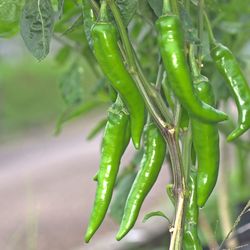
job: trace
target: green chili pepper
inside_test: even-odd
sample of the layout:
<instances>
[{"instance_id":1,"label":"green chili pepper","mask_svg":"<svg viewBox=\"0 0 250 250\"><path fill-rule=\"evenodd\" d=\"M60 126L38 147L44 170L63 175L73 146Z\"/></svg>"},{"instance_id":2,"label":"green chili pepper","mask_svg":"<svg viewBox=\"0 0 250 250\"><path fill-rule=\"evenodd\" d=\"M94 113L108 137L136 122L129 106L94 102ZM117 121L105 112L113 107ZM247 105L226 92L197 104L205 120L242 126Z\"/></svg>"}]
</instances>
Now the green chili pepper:
<instances>
[{"instance_id":1,"label":"green chili pepper","mask_svg":"<svg viewBox=\"0 0 250 250\"><path fill-rule=\"evenodd\" d=\"M104 135L102 143L101 156L100 168L97 177L96 177L98 185L94 205L88 227L85 237L85 241L88 242L94 234L101 224L106 214L112 195L114 186L120 163L121 158L129 142L130 137L129 116L124 108L120 103L116 102L109 111L107 123L105 128Z\"/></svg>"},{"instance_id":2,"label":"green chili pepper","mask_svg":"<svg viewBox=\"0 0 250 250\"><path fill-rule=\"evenodd\" d=\"M250 89L248 85L247 81L243 74L237 61L231 51L226 47L219 43L213 43L211 50L211 55L219 72L222 74L225 79L236 102L237 107L239 115L238 116L238 125L236 129L231 132L227 139L228 141L232 141L241 135L250 128Z\"/></svg>"},{"instance_id":3,"label":"green chili pepper","mask_svg":"<svg viewBox=\"0 0 250 250\"><path fill-rule=\"evenodd\" d=\"M92 36L94 53L99 64L104 73L110 81L112 85L120 95L124 103L127 108L130 115L131 133L132 140L136 149L140 148L140 140L144 125L145 113L144 103L142 98L138 90L134 81L131 76L128 72L124 64L122 56L117 43L117 37L116 30L113 24L109 22L97 22L93 27L91 32Z\"/></svg>"},{"instance_id":4,"label":"green chili pepper","mask_svg":"<svg viewBox=\"0 0 250 250\"><path fill-rule=\"evenodd\" d=\"M187 203L185 209L186 213L185 216L184 237L183 242L183 246L184 250L202 250L202 247L198 236L198 232L197 230L198 226L198 222L199 210L197 204L197 186L196 182L197 180L196 176L196 172L191 169L190 172L188 179L188 185L189 195Z\"/></svg>"},{"instance_id":5,"label":"green chili pepper","mask_svg":"<svg viewBox=\"0 0 250 250\"><path fill-rule=\"evenodd\" d=\"M134 182L127 199L121 224L120 229L116 237L117 240L121 240L129 231L134 225L138 216L140 209L145 198L151 189L155 182L157 178L164 160L166 151L166 145L164 140L160 132L156 126L152 122L145 127L144 140L144 152L139 171Z\"/></svg>"},{"instance_id":6,"label":"green chili pepper","mask_svg":"<svg viewBox=\"0 0 250 250\"><path fill-rule=\"evenodd\" d=\"M226 114L215 109L209 105L199 100L195 94L193 87L192 77L189 71L188 65L186 61L185 52L184 36L179 17L176 15L166 15L161 17L157 20L156 25L159 33L158 38L160 50L165 67L168 74L168 78L170 82L172 89L182 105L189 113L190 116L198 118L206 122L217 122L222 121L228 119Z\"/></svg>"},{"instance_id":7,"label":"green chili pepper","mask_svg":"<svg viewBox=\"0 0 250 250\"><path fill-rule=\"evenodd\" d=\"M198 187L197 194L197 202L199 207L203 207L210 195L213 190L217 180L219 167L219 136L218 129L216 124L211 124L205 123L197 119L191 119L192 134L193 138L193 143L197 158L198 163L198 167L197 186ZM206 80L202 79L203 80L199 80L199 83L194 84L195 89L198 96L202 101L210 105L214 105L214 98L212 89L210 84Z\"/></svg>"}]
</instances>

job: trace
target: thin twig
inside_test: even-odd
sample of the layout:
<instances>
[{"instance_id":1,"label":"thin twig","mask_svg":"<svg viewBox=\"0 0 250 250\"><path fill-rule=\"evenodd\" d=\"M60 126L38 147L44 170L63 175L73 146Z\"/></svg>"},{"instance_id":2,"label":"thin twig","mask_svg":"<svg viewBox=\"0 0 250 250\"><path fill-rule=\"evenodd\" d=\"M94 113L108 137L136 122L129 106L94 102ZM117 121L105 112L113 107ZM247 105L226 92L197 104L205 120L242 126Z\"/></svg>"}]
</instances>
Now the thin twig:
<instances>
[{"instance_id":1,"label":"thin twig","mask_svg":"<svg viewBox=\"0 0 250 250\"><path fill-rule=\"evenodd\" d=\"M200 41L200 43L198 47L198 62L200 68L202 64L202 50L203 34L204 34L203 31L203 16L204 4L204 0L199 0L198 3L198 37Z\"/></svg>"},{"instance_id":2,"label":"thin twig","mask_svg":"<svg viewBox=\"0 0 250 250\"><path fill-rule=\"evenodd\" d=\"M225 166L228 167L228 165L230 158L228 151L227 144L226 146L225 140L223 140L222 145L223 150L222 161L223 162L222 169L220 176L218 192L218 199L219 215L221 223L222 232L225 237L227 233L232 227L231 217L230 213L229 200L228 194L229 196L228 181L228 177L226 174L225 170ZM237 245L237 239L233 239L226 243L229 248L235 248Z\"/></svg>"},{"instance_id":3,"label":"thin twig","mask_svg":"<svg viewBox=\"0 0 250 250\"><path fill-rule=\"evenodd\" d=\"M185 201L185 191L186 193L185 186L186 188L185 182L183 166L181 154L179 144L176 138L174 130L172 131L167 130L166 132L166 136L168 144L169 152L171 163L173 170L174 181L173 192L176 198L176 212L174 222L173 233L171 239L170 246L169 250L181 250L182 248L182 244L184 225L184 221L185 215L184 217Z\"/></svg>"},{"instance_id":4,"label":"thin twig","mask_svg":"<svg viewBox=\"0 0 250 250\"><path fill-rule=\"evenodd\" d=\"M247 204L244 208L240 214L237 218L233 225L233 226L230 230L225 238L221 244L218 250L222 249L222 248L225 243L229 238L232 233L235 229L237 225L238 225L240 221L242 216L246 213L249 212L250 204L250 199Z\"/></svg>"}]
</instances>

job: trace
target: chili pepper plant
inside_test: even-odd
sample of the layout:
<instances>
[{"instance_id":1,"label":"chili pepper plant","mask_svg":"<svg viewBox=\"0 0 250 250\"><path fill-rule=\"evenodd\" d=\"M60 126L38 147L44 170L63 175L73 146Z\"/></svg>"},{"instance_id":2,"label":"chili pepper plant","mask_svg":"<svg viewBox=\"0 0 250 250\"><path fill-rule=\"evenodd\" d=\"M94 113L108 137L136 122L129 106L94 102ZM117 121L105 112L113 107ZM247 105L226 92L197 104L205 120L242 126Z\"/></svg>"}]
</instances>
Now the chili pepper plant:
<instances>
[{"instance_id":1,"label":"chili pepper plant","mask_svg":"<svg viewBox=\"0 0 250 250\"><path fill-rule=\"evenodd\" d=\"M103 132L100 156L100 165L96 167L97 174L94 178L97 186L92 210L84 238L86 243L91 242L110 209L111 216L120 224L115 237L119 242L135 226L142 204L159 176L163 163L167 162L172 182L166 184L166 201L161 201L174 208L174 216L166 221L170 234L169 249L202 249L202 245L208 244L210 248L236 247L236 240L232 243L227 240L236 226L231 224L232 230L228 232L222 228L220 236L215 235L213 241L204 241L208 232L204 229L204 217L211 232L215 231L212 217L206 208L213 204L213 199L226 197L224 206L229 212L235 201L247 200L249 193L245 192L237 196L232 190L239 193L246 188L248 175L247 160L250 145L247 131L250 127L250 91L248 77L246 52L242 52L250 40L250 10L248 1L224 0L84 0L13 0L0 2L0 38L8 39L20 34L26 47L37 60L43 60L50 54L63 72L58 85L65 103L65 107L56 124L56 133L60 133L63 126L74 118L80 117L99 107L106 107L107 115L90 132L88 140ZM230 172L234 179L223 183L223 192L216 196L215 189L219 173L226 178L220 157L224 144L232 144L236 153L237 167ZM128 166L120 171L120 162L131 139L134 150L134 157ZM146 215L147 219L157 215L164 219L169 216L160 210ZM84 79L85 70L92 71L95 81ZM232 221L232 217L225 215L221 220ZM55 44L56 49L51 49L51 43ZM113 200L114 189L117 191Z\"/></svg>"}]
</instances>

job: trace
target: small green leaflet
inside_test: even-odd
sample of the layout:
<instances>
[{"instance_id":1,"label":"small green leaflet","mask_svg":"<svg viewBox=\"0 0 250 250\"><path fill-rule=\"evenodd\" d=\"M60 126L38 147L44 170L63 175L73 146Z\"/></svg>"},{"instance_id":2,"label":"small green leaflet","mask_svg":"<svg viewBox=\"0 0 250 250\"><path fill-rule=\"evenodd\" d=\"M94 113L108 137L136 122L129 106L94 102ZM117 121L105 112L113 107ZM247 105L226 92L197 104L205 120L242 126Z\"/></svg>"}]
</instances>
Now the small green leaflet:
<instances>
[{"instance_id":1,"label":"small green leaflet","mask_svg":"<svg viewBox=\"0 0 250 250\"><path fill-rule=\"evenodd\" d=\"M0 0L0 22L11 23L16 22L19 18L19 14L20 8L22 4L23 1L17 0Z\"/></svg>"},{"instance_id":2,"label":"small green leaflet","mask_svg":"<svg viewBox=\"0 0 250 250\"><path fill-rule=\"evenodd\" d=\"M168 222L170 225L171 223L171 222L169 218L161 211L153 211L155 212L151 212L145 215L143 220L143 224L144 223L148 220L153 217L161 217L165 218Z\"/></svg>"},{"instance_id":3,"label":"small green leaflet","mask_svg":"<svg viewBox=\"0 0 250 250\"><path fill-rule=\"evenodd\" d=\"M73 105L81 103L83 98L83 90L81 84L81 69L76 61L70 67L62 76L60 80L59 85L63 99L68 106Z\"/></svg>"},{"instance_id":4,"label":"small green leaflet","mask_svg":"<svg viewBox=\"0 0 250 250\"><path fill-rule=\"evenodd\" d=\"M104 128L107 122L107 118L104 118L102 119L97 123L95 127L91 129L91 130L87 136L87 140L91 140L97 136Z\"/></svg>"},{"instance_id":5,"label":"small green leaflet","mask_svg":"<svg viewBox=\"0 0 250 250\"><path fill-rule=\"evenodd\" d=\"M163 1L161 0L148 0L148 2L150 6L153 10L156 15L157 16L159 17L160 15L161 17L163 5Z\"/></svg>"},{"instance_id":6,"label":"small green leaflet","mask_svg":"<svg viewBox=\"0 0 250 250\"><path fill-rule=\"evenodd\" d=\"M133 17L137 9L137 0L117 0L116 3L119 8L121 12L122 17L125 25L127 26Z\"/></svg>"},{"instance_id":7,"label":"small green leaflet","mask_svg":"<svg viewBox=\"0 0 250 250\"><path fill-rule=\"evenodd\" d=\"M118 223L120 224L123 216L123 213L127 198L130 191L132 185L136 176L136 173L134 169L132 169L132 170L128 172L121 178L119 178L119 182L118 182L116 187L116 191L113 198L111 203L109 212L111 217Z\"/></svg>"},{"instance_id":8,"label":"small green leaflet","mask_svg":"<svg viewBox=\"0 0 250 250\"><path fill-rule=\"evenodd\" d=\"M33 55L35 57L39 60L44 59L48 55L50 47L50 43L53 31L54 23L54 14L52 5L50 0L26 0L25 6L24 6L21 19L21 34L26 46Z\"/></svg>"}]
</instances>

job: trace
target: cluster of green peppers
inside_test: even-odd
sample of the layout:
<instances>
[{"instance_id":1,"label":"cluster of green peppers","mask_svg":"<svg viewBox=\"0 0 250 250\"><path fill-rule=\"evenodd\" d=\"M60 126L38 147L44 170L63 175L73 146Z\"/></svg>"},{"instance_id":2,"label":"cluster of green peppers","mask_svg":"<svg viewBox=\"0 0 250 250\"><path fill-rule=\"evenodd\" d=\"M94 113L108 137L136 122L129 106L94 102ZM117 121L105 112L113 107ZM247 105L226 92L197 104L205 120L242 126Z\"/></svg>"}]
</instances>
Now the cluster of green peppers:
<instances>
[{"instance_id":1,"label":"cluster of green peppers","mask_svg":"<svg viewBox=\"0 0 250 250\"><path fill-rule=\"evenodd\" d=\"M95 201L88 228L84 240L88 242L102 223L108 209L122 156L131 138L136 149L140 148L142 132L144 136L144 154L140 165L140 169L133 184L127 199L119 232L116 237L118 241L122 239L134 225L138 216L142 203L156 181L166 154L166 143L155 123L149 120L145 126L146 111L144 102L133 78L128 71L118 44L118 37L116 28L112 22L105 17L99 16L96 22L88 0L83 0L84 20L85 31L90 45L100 67L112 86L119 95L109 111L102 144L100 168L96 179L98 184ZM217 123L228 119L227 115L214 107L215 103L212 88L205 77L194 77L190 72L189 66L185 52L185 42L180 17L169 10L157 19L156 25L160 52L172 91L190 118L192 133L193 144L198 164L197 173L191 172L187 181L189 190L186 213L184 243L184 249L201 249L197 232L198 215L199 209L204 206L215 186L217 179L219 167L219 136ZM217 68L225 78L232 92L239 111L238 127L228 136L228 140L234 140L250 128L250 90L234 56L229 49L211 39L211 55Z\"/></svg>"}]
</instances>

